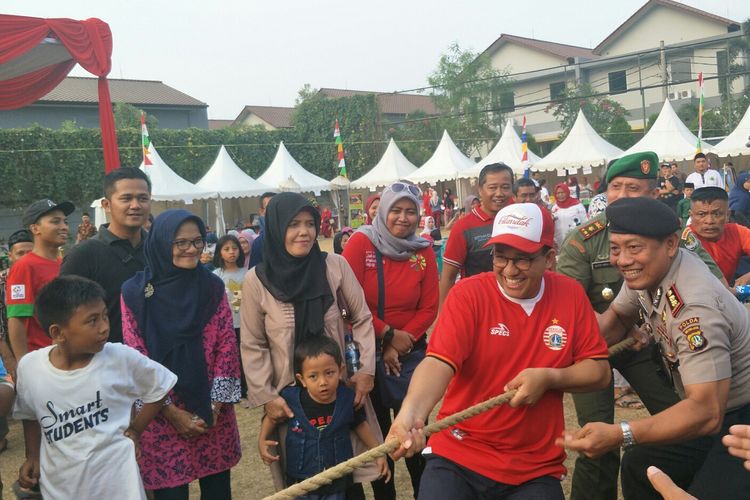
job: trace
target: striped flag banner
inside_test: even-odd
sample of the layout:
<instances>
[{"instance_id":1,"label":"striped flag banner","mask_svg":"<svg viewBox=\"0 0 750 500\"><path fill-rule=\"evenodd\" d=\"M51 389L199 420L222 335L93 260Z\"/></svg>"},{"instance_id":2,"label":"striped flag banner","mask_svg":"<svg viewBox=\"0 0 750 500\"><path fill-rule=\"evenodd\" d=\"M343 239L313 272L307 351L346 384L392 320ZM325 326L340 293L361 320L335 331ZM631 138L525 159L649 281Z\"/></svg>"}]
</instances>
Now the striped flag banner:
<instances>
[{"instance_id":1,"label":"striped flag banner","mask_svg":"<svg viewBox=\"0 0 750 500\"><path fill-rule=\"evenodd\" d=\"M341 137L339 124L338 119L336 119L333 137L337 146L337 155L338 161L339 175L348 178L346 167L344 150L342 138Z\"/></svg>"},{"instance_id":2,"label":"striped flag banner","mask_svg":"<svg viewBox=\"0 0 750 500\"><path fill-rule=\"evenodd\" d=\"M521 140L522 156L521 161L525 166L524 173L524 177L529 178L530 176L530 169L528 163L528 145L527 141L526 120L526 116L523 117L522 128Z\"/></svg>"},{"instance_id":3,"label":"striped flag banner","mask_svg":"<svg viewBox=\"0 0 750 500\"><path fill-rule=\"evenodd\" d=\"M696 153L702 152L702 121L704 110L704 93L703 76L701 71L698 76L699 92L700 96L699 100L698 121L698 139Z\"/></svg>"},{"instance_id":4,"label":"striped flag banner","mask_svg":"<svg viewBox=\"0 0 750 500\"><path fill-rule=\"evenodd\" d=\"M143 161L144 165L148 166L152 165L149 155L150 138L148 132L146 125L145 114L142 110L141 115L141 129L142 141Z\"/></svg>"}]
</instances>

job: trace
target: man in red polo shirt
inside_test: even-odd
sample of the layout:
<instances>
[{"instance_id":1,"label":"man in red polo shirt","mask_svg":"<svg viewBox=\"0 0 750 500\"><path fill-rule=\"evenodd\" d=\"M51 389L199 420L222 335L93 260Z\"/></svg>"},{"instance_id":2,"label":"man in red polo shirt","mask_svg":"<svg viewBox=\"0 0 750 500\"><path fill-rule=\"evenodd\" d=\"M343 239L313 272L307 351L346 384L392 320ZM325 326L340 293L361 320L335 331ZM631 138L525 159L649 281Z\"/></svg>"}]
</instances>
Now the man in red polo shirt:
<instances>
[{"instance_id":1,"label":"man in red polo shirt","mask_svg":"<svg viewBox=\"0 0 750 500\"><path fill-rule=\"evenodd\" d=\"M454 413L511 389L518 390L509 405L497 407L431 437L425 452L427 462L420 487L420 498L493 499L512 494L514 499L563 499L560 480L565 473L563 450L555 445L555 439L564 427L562 393L603 389L610 381L607 347L599 333L594 313L581 286L575 280L549 271L556 259L553 248L554 226L550 213L535 204L523 203L504 207L495 217L488 245L493 249L492 270L459 282L448 295L429 342L427 356L414 373L407 396L388 436L397 437L403 445L393 457L409 456L424 448L425 440L420 430L436 403L444 396L438 419Z\"/></svg>"},{"instance_id":2,"label":"man in red polo shirt","mask_svg":"<svg viewBox=\"0 0 750 500\"><path fill-rule=\"evenodd\" d=\"M489 249L484 246L491 234L493 218L497 212L507 205L513 202L513 170L502 162L486 165L481 171L479 177L479 192L480 205L455 223L451 231L443 256L444 263L449 265L443 267L440 280L440 304L442 305L448 293L455 283L460 271L462 278L492 270L492 264Z\"/></svg>"},{"instance_id":3,"label":"man in red polo shirt","mask_svg":"<svg viewBox=\"0 0 750 500\"><path fill-rule=\"evenodd\" d=\"M683 238L692 236L690 232L699 239L702 245L716 263L728 283L736 285L746 285L750 283L750 272L734 279L741 257L750 255L750 229L735 223L729 223L728 193L722 188L716 187L704 187L695 190L691 196L691 207L690 211L691 223L685 230Z\"/></svg>"},{"instance_id":4,"label":"man in red polo shirt","mask_svg":"<svg viewBox=\"0 0 750 500\"><path fill-rule=\"evenodd\" d=\"M27 254L14 264L8 275L6 287L6 297L9 339L15 356L18 361L28 352L50 345L51 340L34 315L34 302L37 294L44 285L59 275L61 260L59 256L59 248L67 242L69 228L67 218L75 209L74 205L68 201L57 204L48 198L32 203L24 212L22 219L23 224L33 235L34 244L32 252Z\"/></svg>"}]
</instances>

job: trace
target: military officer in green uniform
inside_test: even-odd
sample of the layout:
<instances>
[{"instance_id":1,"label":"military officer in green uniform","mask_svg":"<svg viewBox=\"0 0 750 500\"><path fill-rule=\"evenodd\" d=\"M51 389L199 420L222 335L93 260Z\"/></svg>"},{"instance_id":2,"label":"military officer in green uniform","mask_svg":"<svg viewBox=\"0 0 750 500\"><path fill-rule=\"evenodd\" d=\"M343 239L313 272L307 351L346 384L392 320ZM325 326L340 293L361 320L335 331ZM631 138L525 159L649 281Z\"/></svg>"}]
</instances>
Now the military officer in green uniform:
<instances>
[{"instance_id":1,"label":"military officer in green uniform","mask_svg":"<svg viewBox=\"0 0 750 500\"><path fill-rule=\"evenodd\" d=\"M594 309L600 314L605 311L622 286L622 278L610 262L610 247L606 213L602 213L568 235L561 248L556 270L579 281L585 289ZM654 347L649 345L638 351L627 351L610 360L612 367L618 369L642 399L649 412L655 414L676 403L678 399L674 391L657 372L659 368L652 359ZM606 174L608 204L622 198L645 197L656 198L659 192L656 178L659 162L657 155L652 152L644 152L625 156L611 163ZM582 455L578 457L574 470L571 494L571 500L616 500L619 465L619 452L613 451L597 459L591 459ZM590 422L614 422L614 390L611 386L605 390L589 393L581 393L573 396L580 426ZM709 267L714 275L723 280L720 270L696 238L688 238L680 244L696 253Z\"/></svg>"},{"instance_id":2,"label":"military officer in green uniform","mask_svg":"<svg viewBox=\"0 0 750 500\"><path fill-rule=\"evenodd\" d=\"M743 468L743 460L729 454L720 441L732 425L750 423L750 317L746 309L722 283L716 279L694 253L679 247L680 220L665 204L649 198L619 199L607 208L611 262L624 277L624 284L609 308L598 319L600 329L609 342L618 342L640 317L644 322L644 327L657 344L664 375L677 392L680 402L647 418L617 424L597 422L589 423L575 432L568 431L558 443L589 456L598 456L611 449L625 448L622 460L622 491L626 500L661 499L649 482L646 469L653 465L665 472L682 488L701 500L727 500L748 498L750 494L750 474Z\"/></svg>"}]
</instances>

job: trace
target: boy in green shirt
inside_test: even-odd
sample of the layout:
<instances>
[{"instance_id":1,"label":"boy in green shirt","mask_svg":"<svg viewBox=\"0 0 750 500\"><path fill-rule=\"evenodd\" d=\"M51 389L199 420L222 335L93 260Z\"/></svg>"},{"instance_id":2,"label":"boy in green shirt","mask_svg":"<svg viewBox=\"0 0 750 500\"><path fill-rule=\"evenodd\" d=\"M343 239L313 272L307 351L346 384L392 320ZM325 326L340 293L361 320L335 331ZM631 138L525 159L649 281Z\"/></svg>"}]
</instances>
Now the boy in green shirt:
<instances>
[{"instance_id":1,"label":"boy in green shirt","mask_svg":"<svg viewBox=\"0 0 750 500\"><path fill-rule=\"evenodd\" d=\"M690 215L691 202L690 198L694 190L694 183L685 183L683 187L684 198L678 201L676 208L677 215L681 222L683 229L686 225Z\"/></svg>"}]
</instances>

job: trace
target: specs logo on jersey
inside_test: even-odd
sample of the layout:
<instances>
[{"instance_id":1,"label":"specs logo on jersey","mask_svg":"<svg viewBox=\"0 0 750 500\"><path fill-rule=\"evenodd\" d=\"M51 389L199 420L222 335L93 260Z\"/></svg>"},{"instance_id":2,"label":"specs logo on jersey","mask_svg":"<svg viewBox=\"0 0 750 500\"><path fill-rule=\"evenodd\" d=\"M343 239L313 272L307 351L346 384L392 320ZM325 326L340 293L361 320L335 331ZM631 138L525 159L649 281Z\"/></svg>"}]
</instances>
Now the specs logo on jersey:
<instances>
[{"instance_id":1,"label":"specs logo on jersey","mask_svg":"<svg viewBox=\"0 0 750 500\"><path fill-rule=\"evenodd\" d=\"M509 337L510 333L508 327L501 323L497 323L499 324L495 327L490 328L490 335L495 336Z\"/></svg>"},{"instance_id":2,"label":"specs logo on jersey","mask_svg":"<svg viewBox=\"0 0 750 500\"><path fill-rule=\"evenodd\" d=\"M546 328L543 333L543 340L545 345L550 349L556 351L562 350L566 344L567 340L567 332L563 327L558 325L559 321L556 318L551 321L554 323Z\"/></svg>"}]
</instances>

